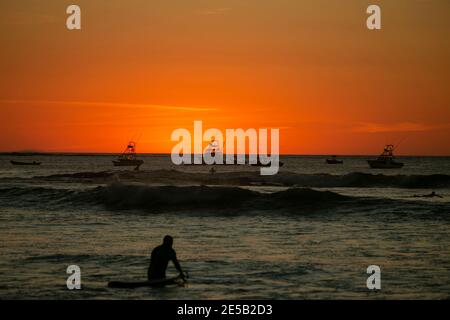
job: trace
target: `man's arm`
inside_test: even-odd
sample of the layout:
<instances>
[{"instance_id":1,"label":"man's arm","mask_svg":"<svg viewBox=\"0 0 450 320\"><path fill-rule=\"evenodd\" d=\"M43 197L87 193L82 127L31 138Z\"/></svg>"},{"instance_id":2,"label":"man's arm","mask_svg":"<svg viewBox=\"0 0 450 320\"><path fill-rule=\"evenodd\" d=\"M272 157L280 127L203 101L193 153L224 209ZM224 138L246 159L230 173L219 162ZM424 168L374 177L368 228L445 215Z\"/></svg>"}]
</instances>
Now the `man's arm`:
<instances>
[{"instance_id":1,"label":"man's arm","mask_svg":"<svg viewBox=\"0 0 450 320\"><path fill-rule=\"evenodd\" d=\"M184 279L184 275L179 262L178 261L175 251L174 250L173 258L172 260L176 269L178 270L183 279Z\"/></svg>"}]
</instances>

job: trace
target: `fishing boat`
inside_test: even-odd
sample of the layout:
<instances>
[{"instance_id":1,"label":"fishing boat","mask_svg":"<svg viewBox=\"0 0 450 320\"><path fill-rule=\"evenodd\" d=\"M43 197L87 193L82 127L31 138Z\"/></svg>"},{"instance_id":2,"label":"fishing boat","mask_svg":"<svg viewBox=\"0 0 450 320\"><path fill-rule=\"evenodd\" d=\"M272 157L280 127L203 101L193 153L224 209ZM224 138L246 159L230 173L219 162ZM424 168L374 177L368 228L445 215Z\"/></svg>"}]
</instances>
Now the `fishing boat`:
<instances>
[{"instance_id":1,"label":"fishing boat","mask_svg":"<svg viewBox=\"0 0 450 320\"><path fill-rule=\"evenodd\" d=\"M136 171L137 170L138 170L140 166L144 163L144 161L136 158L136 143L132 141L130 141L127 146L125 150L117 159L113 161L114 166L134 166Z\"/></svg>"},{"instance_id":2,"label":"fishing boat","mask_svg":"<svg viewBox=\"0 0 450 320\"><path fill-rule=\"evenodd\" d=\"M395 158L393 154L394 150L394 146L392 145L386 145L383 152L382 153L376 160L367 160L371 168L382 169L394 169L401 168L405 165L403 163L395 161Z\"/></svg>"},{"instance_id":3,"label":"fishing boat","mask_svg":"<svg viewBox=\"0 0 450 320\"><path fill-rule=\"evenodd\" d=\"M33 166L39 165L42 163L40 162L35 161L29 162L15 161L11 160L10 163L14 165L28 165L26 166L35 165Z\"/></svg>"},{"instance_id":4,"label":"fishing boat","mask_svg":"<svg viewBox=\"0 0 450 320\"><path fill-rule=\"evenodd\" d=\"M217 154L217 159L223 158L223 154L222 154L219 141L214 138L216 137L212 137L210 142L208 144L203 153L204 154L198 154L190 155L194 157L190 163L184 163L183 161L183 165L210 165L210 164L205 161L205 157L211 158L211 159L216 157ZM182 152L178 155L183 158L183 156ZM220 163L213 163L212 165L217 165Z\"/></svg>"},{"instance_id":5,"label":"fishing boat","mask_svg":"<svg viewBox=\"0 0 450 320\"><path fill-rule=\"evenodd\" d=\"M343 160L338 160L334 154L331 158L326 159L326 163L329 164L343 164Z\"/></svg>"},{"instance_id":6,"label":"fishing boat","mask_svg":"<svg viewBox=\"0 0 450 320\"><path fill-rule=\"evenodd\" d=\"M216 153L220 155L221 153L220 145L219 141L214 138L216 137L213 137L212 136L211 141L208 145L205 151L205 155L208 154L212 157L212 158L216 156Z\"/></svg>"}]
</instances>

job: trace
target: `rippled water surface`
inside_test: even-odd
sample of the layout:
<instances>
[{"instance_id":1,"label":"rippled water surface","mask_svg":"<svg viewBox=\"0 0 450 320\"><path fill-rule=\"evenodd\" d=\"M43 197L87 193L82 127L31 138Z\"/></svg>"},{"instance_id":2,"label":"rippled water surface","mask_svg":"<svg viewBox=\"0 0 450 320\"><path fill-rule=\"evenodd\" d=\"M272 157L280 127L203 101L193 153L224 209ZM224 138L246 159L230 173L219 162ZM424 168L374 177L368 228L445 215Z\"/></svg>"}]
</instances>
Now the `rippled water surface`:
<instances>
[{"instance_id":1,"label":"rippled water surface","mask_svg":"<svg viewBox=\"0 0 450 320\"><path fill-rule=\"evenodd\" d=\"M321 157L292 157L284 160L283 179L276 181L253 181L257 168L219 167L217 176L207 176L209 167L173 167L165 156L147 156L141 173L111 169L109 156L67 156L29 157L43 162L42 167L24 168L12 167L8 161L14 157L0 155L0 298L101 299L253 299L343 299L348 298L437 299L450 298L450 194L448 180L449 158L405 158L406 168L399 171L372 171L366 168L365 158L345 158L344 166L326 166ZM144 288L129 290L109 289L106 285L109 280L144 280L151 249L160 243L165 234L173 235L179 260L190 276L188 287ZM366 267L373 264L381 266L383 288L375 293L366 288ZM73 264L79 265L82 272L82 291L69 291L66 287L66 267ZM316 174L349 175L352 180L325 177L318 188ZM434 190L443 198L414 198L413 194L426 194ZM380 185L380 176L404 175L389 181L391 186ZM99 176L95 174L104 171L112 173ZM197 188L185 185L209 185ZM168 274L176 274L171 265ZM365 174L353 176L355 172Z\"/></svg>"}]
</instances>

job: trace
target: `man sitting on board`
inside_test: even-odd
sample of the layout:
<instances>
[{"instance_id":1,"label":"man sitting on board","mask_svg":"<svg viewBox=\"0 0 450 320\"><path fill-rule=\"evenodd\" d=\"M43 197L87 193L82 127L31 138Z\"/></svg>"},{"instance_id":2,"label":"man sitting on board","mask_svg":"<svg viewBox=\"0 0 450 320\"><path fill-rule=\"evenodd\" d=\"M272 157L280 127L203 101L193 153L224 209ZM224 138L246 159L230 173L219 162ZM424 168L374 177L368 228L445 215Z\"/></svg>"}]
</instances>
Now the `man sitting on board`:
<instances>
[{"instance_id":1,"label":"man sitting on board","mask_svg":"<svg viewBox=\"0 0 450 320\"><path fill-rule=\"evenodd\" d=\"M163 240L163 244L159 245L158 247L154 248L151 254L151 258L150 265L148 269L148 280L162 279L166 278L166 271L169 261L173 261L175 268L179 271L181 279L185 280L183 272L179 263L177 259L175 250L172 247L173 243L173 239L170 235L166 235Z\"/></svg>"}]
</instances>

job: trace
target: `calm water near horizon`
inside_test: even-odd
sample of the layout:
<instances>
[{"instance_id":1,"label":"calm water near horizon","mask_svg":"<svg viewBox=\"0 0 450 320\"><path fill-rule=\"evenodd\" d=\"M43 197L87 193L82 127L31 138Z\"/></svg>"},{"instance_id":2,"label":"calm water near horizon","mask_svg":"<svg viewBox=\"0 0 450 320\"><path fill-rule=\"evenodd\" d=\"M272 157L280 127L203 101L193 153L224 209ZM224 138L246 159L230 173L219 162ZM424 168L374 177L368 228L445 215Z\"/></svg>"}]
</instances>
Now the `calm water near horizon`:
<instances>
[{"instance_id":1,"label":"calm water near horizon","mask_svg":"<svg viewBox=\"0 0 450 320\"><path fill-rule=\"evenodd\" d=\"M143 155L144 164L139 171L112 167L113 155L47 155L19 156L3 154L0 159L0 299L86 299L364 299L368 298L393 299L449 299L450 293L450 157L398 157L406 166L398 170L370 170L366 161L370 156L342 157L344 165L326 165L324 156L281 156L284 165L277 176L261 177L258 168L246 166L215 166L216 173L209 173L210 166L174 166L167 155ZM145 280L150 252L167 233L173 235L179 260L190 276L189 287L179 288L120 290L108 288L106 284L111 280ZM383 288L375 293L366 288L366 267L373 264L381 266ZM79 265L82 273L82 291L69 291L66 287L66 267L73 264ZM12 166L10 160L43 162L40 166ZM414 198L434 191L443 198ZM168 274L176 274L171 265Z\"/></svg>"}]
</instances>

